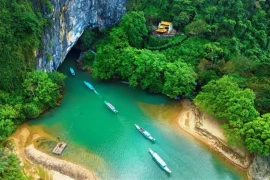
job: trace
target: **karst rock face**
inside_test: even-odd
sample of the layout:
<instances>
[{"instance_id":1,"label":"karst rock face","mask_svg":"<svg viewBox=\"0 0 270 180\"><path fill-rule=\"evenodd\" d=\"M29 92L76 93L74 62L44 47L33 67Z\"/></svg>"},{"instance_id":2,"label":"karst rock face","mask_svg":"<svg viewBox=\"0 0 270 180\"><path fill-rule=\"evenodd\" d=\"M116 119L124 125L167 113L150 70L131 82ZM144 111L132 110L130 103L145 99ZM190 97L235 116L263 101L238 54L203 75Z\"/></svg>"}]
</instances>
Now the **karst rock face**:
<instances>
[{"instance_id":1,"label":"karst rock face","mask_svg":"<svg viewBox=\"0 0 270 180\"><path fill-rule=\"evenodd\" d=\"M51 71L56 70L63 61L65 57L81 35L86 27L96 27L100 28L108 27L114 24L119 22L126 10L125 5L127 0L49 0L50 4L49 5L45 3L41 4L39 3L39 8L45 15L48 21L48 24L44 30L42 40L42 44L40 48L37 52L37 69L41 69L45 71ZM37 0L32 0L37 4L38 2Z\"/></svg>"},{"instance_id":2,"label":"karst rock face","mask_svg":"<svg viewBox=\"0 0 270 180\"><path fill-rule=\"evenodd\" d=\"M266 157L261 157L263 156L256 155L248 171L249 177L249 179L254 180L269 180L270 178L270 156Z\"/></svg>"}]
</instances>

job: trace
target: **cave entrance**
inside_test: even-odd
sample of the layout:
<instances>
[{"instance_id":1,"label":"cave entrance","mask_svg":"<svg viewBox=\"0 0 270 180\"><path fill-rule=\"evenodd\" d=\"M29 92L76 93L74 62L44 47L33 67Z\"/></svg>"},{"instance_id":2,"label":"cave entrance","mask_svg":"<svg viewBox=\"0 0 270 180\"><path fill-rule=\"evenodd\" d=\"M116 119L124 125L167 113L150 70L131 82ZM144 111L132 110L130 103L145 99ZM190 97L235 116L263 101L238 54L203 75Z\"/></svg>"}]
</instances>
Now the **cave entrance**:
<instances>
[{"instance_id":1,"label":"cave entrance","mask_svg":"<svg viewBox=\"0 0 270 180\"><path fill-rule=\"evenodd\" d=\"M102 32L101 34L98 28L87 28L78 40L73 46L66 56L63 62L59 67L57 70L60 71L61 67L66 65L64 64L68 64L74 68L79 70L79 69L87 71L91 71L93 64L93 63L95 56L94 44L102 37Z\"/></svg>"},{"instance_id":2,"label":"cave entrance","mask_svg":"<svg viewBox=\"0 0 270 180\"><path fill-rule=\"evenodd\" d=\"M57 71L61 72L66 75L67 75L67 71L66 73L67 70L68 72L70 67L74 69L75 71L75 72L79 70L78 65L79 57L80 59L81 50L77 48L74 45L70 51L69 51L64 60L62 64L58 67Z\"/></svg>"}]
</instances>

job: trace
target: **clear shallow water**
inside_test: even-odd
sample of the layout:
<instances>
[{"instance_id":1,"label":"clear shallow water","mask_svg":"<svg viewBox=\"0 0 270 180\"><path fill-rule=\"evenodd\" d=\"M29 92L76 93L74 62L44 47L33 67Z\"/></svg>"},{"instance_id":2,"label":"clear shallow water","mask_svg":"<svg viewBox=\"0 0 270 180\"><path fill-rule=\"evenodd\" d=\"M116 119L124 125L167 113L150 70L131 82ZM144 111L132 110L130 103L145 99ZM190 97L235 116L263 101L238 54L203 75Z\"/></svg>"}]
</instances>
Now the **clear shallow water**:
<instances>
[{"instance_id":1,"label":"clear shallow water","mask_svg":"<svg viewBox=\"0 0 270 180\"><path fill-rule=\"evenodd\" d=\"M92 168L100 179L135 180L156 180L160 179L193 180L203 179L212 180L223 180L242 179L244 178L219 160L205 148L195 141L182 135L175 130L175 126L165 116L158 120L152 117L157 117L170 106L173 107L179 105L175 102L162 95L155 95L136 89L129 88L128 85L116 82L101 82L92 79L87 72L79 71L74 64L79 54L73 51L67 57L64 63L58 70L67 75L65 90L65 95L63 100L61 106L45 114L36 120L28 122L30 126L38 125L42 125L47 132L68 142L68 146L63 155L69 155L73 161L81 163ZM149 147L158 153L164 160L172 171L172 175L168 176L153 160L148 152ZM135 123L141 126L150 132L157 139L156 143L152 143L144 138L134 127ZM104 100L110 102L119 110L119 114L115 115L104 104ZM83 82L84 80L89 81L96 89L99 95L86 88ZM76 76L72 78L69 72L69 67L73 67L76 72ZM146 113L151 107L155 107L154 116L150 116Z\"/></svg>"}]
</instances>

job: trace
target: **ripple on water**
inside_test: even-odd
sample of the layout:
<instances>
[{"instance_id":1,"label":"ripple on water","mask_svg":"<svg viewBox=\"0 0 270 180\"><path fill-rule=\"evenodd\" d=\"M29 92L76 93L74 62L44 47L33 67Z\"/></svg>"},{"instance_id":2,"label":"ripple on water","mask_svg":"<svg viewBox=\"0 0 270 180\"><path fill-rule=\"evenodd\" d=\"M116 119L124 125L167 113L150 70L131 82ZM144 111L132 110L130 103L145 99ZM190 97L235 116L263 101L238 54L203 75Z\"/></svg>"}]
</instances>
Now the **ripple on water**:
<instances>
[{"instance_id":1,"label":"ripple on water","mask_svg":"<svg viewBox=\"0 0 270 180\"><path fill-rule=\"evenodd\" d=\"M34 124L43 125L48 133L64 138L68 142L68 146L64 153L71 159L86 166L91 167L98 175L102 179L115 179L119 180L126 179L154 180L163 179L174 179L178 180L183 179L205 179L209 180L222 179L239 179L242 177L229 167L225 165L211 153L192 138L188 138L177 131L173 123L177 117L179 108L179 103L170 100L166 97L161 95L153 95L137 89L130 88L125 84L114 82L103 82L92 79L87 72L82 72L75 68L75 61L79 55L71 51L63 64L59 70L68 76L65 82L65 94L61 106L37 119ZM156 151L167 163L169 168L172 169L172 175L168 177L153 160L148 152L149 147ZM157 143L152 143L144 138L134 127L135 123L141 126L147 130L157 139ZM115 115L104 104L104 99L110 102L119 110L119 114ZM89 81L96 89L100 95L95 94L83 85L84 80ZM76 72L76 76L72 78L69 73L69 67L74 67Z\"/></svg>"}]
</instances>

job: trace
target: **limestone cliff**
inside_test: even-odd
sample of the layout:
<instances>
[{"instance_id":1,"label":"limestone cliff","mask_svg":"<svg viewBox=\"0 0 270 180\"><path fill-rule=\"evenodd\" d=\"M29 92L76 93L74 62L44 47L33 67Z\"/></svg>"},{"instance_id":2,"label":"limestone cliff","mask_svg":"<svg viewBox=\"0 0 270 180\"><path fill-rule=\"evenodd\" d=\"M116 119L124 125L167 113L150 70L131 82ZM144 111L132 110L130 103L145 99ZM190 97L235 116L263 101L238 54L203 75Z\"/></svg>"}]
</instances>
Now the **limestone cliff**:
<instances>
[{"instance_id":1,"label":"limestone cliff","mask_svg":"<svg viewBox=\"0 0 270 180\"><path fill-rule=\"evenodd\" d=\"M63 61L65 57L69 51L73 46L81 35L86 27L95 27L102 28L110 26L116 23L120 20L122 16L125 12L125 6L126 0L44 0L49 1L49 5L43 4L41 8L48 20L49 24L45 29L42 40L42 47L37 53L37 68L42 69L46 71L56 70Z\"/></svg>"},{"instance_id":2,"label":"limestone cliff","mask_svg":"<svg viewBox=\"0 0 270 180\"><path fill-rule=\"evenodd\" d=\"M269 180L270 178L270 156L266 157L258 156L257 154L254 159L248 171L248 172L250 179L255 180Z\"/></svg>"}]
</instances>

